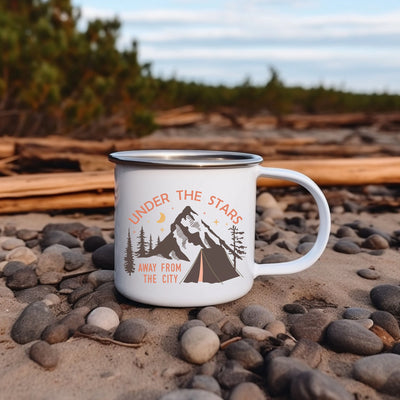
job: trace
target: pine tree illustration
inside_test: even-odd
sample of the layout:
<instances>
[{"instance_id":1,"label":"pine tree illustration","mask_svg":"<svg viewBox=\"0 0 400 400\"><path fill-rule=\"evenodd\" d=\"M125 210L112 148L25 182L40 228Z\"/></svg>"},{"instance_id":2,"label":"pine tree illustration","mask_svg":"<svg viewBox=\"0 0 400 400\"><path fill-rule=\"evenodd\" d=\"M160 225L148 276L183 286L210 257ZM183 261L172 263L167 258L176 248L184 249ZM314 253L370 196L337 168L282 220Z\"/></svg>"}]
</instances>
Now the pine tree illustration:
<instances>
[{"instance_id":1,"label":"pine tree illustration","mask_svg":"<svg viewBox=\"0 0 400 400\"><path fill-rule=\"evenodd\" d=\"M231 231L231 238L232 240L231 245L233 252L231 252L231 253L233 257L233 263L235 270L236 268L236 260L238 256L244 255L246 254L245 250L246 248L247 247L243 245L243 238L244 232L240 231L239 230L236 225L232 225L232 227L228 229Z\"/></svg>"},{"instance_id":2,"label":"pine tree illustration","mask_svg":"<svg viewBox=\"0 0 400 400\"><path fill-rule=\"evenodd\" d=\"M124 261L124 263L125 271L130 275L135 272L134 260L133 256L132 243L130 234L130 230L128 230L127 244L125 252Z\"/></svg>"},{"instance_id":3,"label":"pine tree illustration","mask_svg":"<svg viewBox=\"0 0 400 400\"><path fill-rule=\"evenodd\" d=\"M160 241L160 236L158 236L157 239L157 246L160 244L161 240Z\"/></svg>"},{"instance_id":4,"label":"pine tree illustration","mask_svg":"<svg viewBox=\"0 0 400 400\"><path fill-rule=\"evenodd\" d=\"M137 251L135 253L136 256L139 257L146 257L147 253L146 248L146 242L145 235L143 227L142 226L139 235L139 239Z\"/></svg>"},{"instance_id":5,"label":"pine tree illustration","mask_svg":"<svg viewBox=\"0 0 400 400\"><path fill-rule=\"evenodd\" d=\"M153 249L153 242L151 234L149 238L149 242L148 253L150 253Z\"/></svg>"}]
</instances>

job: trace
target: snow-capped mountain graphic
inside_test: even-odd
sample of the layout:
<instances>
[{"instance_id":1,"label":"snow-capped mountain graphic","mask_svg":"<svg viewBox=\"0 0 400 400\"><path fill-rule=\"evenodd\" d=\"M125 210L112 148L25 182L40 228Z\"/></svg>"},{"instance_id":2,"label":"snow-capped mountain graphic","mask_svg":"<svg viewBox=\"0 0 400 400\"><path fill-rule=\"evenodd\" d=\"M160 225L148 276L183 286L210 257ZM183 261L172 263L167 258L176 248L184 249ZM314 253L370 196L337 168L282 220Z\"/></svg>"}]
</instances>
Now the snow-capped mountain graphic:
<instances>
[{"instance_id":1,"label":"snow-capped mountain graphic","mask_svg":"<svg viewBox=\"0 0 400 400\"><path fill-rule=\"evenodd\" d=\"M239 276L228 255L229 254L234 260L236 266L236 259L242 259L244 245L241 251L236 250L228 244L203 220L199 216L190 206L186 206L177 216L170 226L170 231L165 238L161 241L151 250L147 253L145 257L157 256L162 258L189 261L193 262L192 266L181 282L207 282L212 283L221 282Z\"/></svg>"}]
</instances>

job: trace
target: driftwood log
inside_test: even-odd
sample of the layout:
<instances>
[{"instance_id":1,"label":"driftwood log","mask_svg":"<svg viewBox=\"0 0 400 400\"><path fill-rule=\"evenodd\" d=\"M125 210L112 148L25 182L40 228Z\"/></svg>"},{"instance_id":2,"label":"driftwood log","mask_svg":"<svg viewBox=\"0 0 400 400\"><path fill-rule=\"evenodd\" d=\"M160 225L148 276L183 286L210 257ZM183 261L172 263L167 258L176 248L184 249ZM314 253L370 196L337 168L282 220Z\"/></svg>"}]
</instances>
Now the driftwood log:
<instances>
[{"instance_id":1,"label":"driftwood log","mask_svg":"<svg viewBox=\"0 0 400 400\"><path fill-rule=\"evenodd\" d=\"M114 179L112 169L101 171L21 175L0 177L0 214L13 213L73 209L82 209L109 208L114 207ZM389 157L385 158L367 158L315 160L285 160L264 162L262 166L292 169L305 174L321 186L342 185L355 185L400 183L400 157ZM279 187L293 185L291 182L264 178L260 178L257 185L269 187Z\"/></svg>"}]
</instances>

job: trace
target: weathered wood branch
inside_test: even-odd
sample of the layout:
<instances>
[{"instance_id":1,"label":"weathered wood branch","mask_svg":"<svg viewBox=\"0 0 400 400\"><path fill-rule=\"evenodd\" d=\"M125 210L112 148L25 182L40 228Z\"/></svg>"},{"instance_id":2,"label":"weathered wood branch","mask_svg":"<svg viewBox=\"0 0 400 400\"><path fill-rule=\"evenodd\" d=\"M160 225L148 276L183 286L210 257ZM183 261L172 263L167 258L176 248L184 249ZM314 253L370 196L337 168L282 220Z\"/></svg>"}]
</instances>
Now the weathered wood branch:
<instances>
[{"instance_id":1,"label":"weathered wood branch","mask_svg":"<svg viewBox=\"0 0 400 400\"><path fill-rule=\"evenodd\" d=\"M107 208L114 206L114 179L112 169L103 171L23 175L0 177L0 214L36 211L47 211L57 209L84 209ZM268 167L292 169L305 174L321 186L340 185L354 185L400 183L400 157L312 160L285 160L264 162L263 166ZM266 178L260 178L257 185L269 187L277 187L293 185L291 182Z\"/></svg>"}]
</instances>

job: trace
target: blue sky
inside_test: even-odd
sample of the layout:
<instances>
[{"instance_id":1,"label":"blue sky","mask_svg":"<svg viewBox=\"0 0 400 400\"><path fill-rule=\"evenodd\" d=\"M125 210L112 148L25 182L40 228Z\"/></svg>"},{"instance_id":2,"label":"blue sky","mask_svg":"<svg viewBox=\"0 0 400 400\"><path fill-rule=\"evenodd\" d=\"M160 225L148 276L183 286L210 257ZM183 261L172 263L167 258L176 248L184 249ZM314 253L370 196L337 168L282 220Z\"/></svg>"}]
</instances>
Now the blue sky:
<instances>
[{"instance_id":1,"label":"blue sky","mask_svg":"<svg viewBox=\"0 0 400 400\"><path fill-rule=\"evenodd\" d=\"M83 21L95 18L105 18L117 16L122 22L121 36L119 40L119 47L129 46L132 40L138 40L140 62L151 62L154 75L168 78L173 76L182 79L208 83L233 85L242 83L248 77L254 84L264 84L269 80L269 67L274 67L285 84L310 87L322 84L327 87L362 92L388 92L400 94L400 0L394 0L229 0L148 0L144 1L134 0L73 0L73 4L81 8Z\"/></svg>"}]
</instances>

